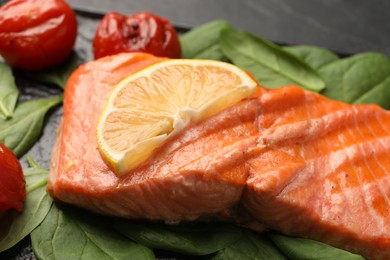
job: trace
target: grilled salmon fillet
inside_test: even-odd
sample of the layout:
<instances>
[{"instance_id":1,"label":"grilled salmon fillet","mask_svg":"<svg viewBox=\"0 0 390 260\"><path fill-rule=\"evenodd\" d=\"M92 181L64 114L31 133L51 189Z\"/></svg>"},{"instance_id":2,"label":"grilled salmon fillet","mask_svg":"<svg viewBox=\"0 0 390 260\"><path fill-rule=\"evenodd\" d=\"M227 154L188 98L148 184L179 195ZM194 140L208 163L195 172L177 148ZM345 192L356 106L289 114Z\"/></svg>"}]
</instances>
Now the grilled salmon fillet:
<instances>
[{"instance_id":1,"label":"grilled salmon fillet","mask_svg":"<svg viewBox=\"0 0 390 260\"><path fill-rule=\"evenodd\" d=\"M230 207L239 201L247 176L243 152L250 144L251 140L245 140L245 136L249 136L257 131L252 124L256 111L255 107L244 103L245 108L236 108L238 115L237 120L228 122L229 112L222 117L213 119L213 123L194 125L177 139L160 148L150 163L145 164L126 176L119 177L109 170L99 154L96 139L96 127L99 116L114 85L133 72L151 64L161 61L163 59L143 54L122 54L86 64L76 71L71 77L65 89L64 98L64 112L53 154L48 187L49 193L59 200L81 206L101 213L121 216L128 218L147 218L155 220L163 219L167 222L175 222L183 220L193 220L203 216L213 215Z\"/></svg>"},{"instance_id":2,"label":"grilled salmon fillet","mask_svg":"<svg viewBox=\"0 0 390 260\"><path fill-rule=\"evenodd\" d=\"M147 54L136 53L115 55L85 64L73 73L66 87L64 97L64 113L53 152L48 187L48 192L58 200L92 210L99 213L134 219L162 220L168 223L196 220L207 217L216 217L231 221L250 223L259 223L265 227L287 234L314 239L375 259L390 259L390 223L389 219L390 173L390 112L373 105L351 105L330 100L322 96L291 86L273 90L262 89L257 96L246 99L214 116L189 126L158 148L147 161L124 176L116 176L104 163L98 151L95 132L98 119L113 86L126 76L147 66L164 60Z\"/></svg>"}]
</instances>

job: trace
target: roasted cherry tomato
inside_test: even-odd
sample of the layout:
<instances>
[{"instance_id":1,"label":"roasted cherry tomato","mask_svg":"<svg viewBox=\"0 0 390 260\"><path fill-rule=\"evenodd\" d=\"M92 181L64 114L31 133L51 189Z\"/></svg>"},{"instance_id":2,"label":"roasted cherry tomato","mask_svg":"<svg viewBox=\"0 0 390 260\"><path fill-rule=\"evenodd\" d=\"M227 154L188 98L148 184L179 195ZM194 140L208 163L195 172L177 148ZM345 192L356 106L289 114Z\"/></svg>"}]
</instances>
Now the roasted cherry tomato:
<instances>
[{"instance_id":1,"label":"roasted cherry tomato","mask_svg":"<svg viewBox=\"0 0 390 260\"><path fill-rule=\"evenodd\" d=\"M5 146L4 144L0 143L0 213L9 209L15 209L19 211L23 211L23 202L26 198L25 181L23 173L22 168L17 158L10 149Z\"/></svg>"},{"instance_id":2,"label":"roasted cherry tomato","mask_svg":"<svg viewBox=\"0 0 390 260\"><path fill-rule=\"evenodd\" d=\"M11 0L0 8L0 54L12 66L28 70L38 70L56 65L61 62L69 55L73 48L77 34L77 22L75 14L67 3L62 0Z\"/></svg>"},{"instance_id":3,"label":"roasted cherry tomato","mask_svg":"<svg viewBox=\"0 0 390 260\"><path fill-rule=\"evenodd\" d=\"M93 50L95 59L105 56L115 54L122 52L146 52L160 57L181 58L181 48L179 39L177 33L169 21L150 12L144 11L127 16L114 12L108 13L104 16L99 25L96 32L93 43Z\"/></svg>"}]
</instances>

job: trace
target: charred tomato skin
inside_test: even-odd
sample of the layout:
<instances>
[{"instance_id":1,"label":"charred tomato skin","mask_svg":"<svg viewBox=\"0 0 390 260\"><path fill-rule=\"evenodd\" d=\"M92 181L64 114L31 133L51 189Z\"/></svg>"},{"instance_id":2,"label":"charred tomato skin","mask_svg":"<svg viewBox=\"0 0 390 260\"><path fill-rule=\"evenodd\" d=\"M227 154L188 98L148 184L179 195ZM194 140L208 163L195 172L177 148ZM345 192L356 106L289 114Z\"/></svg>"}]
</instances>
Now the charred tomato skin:
<instances>
[{"instance_id":1,"label":"charred tomato skin","mask_svg":"<svg viewBox=\"0 0 390 260\"><path fill-rule=\"evenodd\" d=\"M74 46L77 34L77 22L76 15L68 4L62 0L11 0L0 8L0 54L11 66L27 70L39 70L59 64L69 55Z\"/></svg>"},{"instance_id":2,"label":"charred tomato skin","mask_svg":"<svg viewBox=\"0 0 390 260\"><path fill-rule=\"evenodd\" d=\"M102 19L96 31L93 43L93 50L95 59L110 55L116 54L122 52L146 52L160 57L181 58L181 48L179 39L176 31L169 21L150 12L146 11L142 11L131 15L125 15L115 12L107 13Z\"/></svg>"},{"instance_id":3,"label":"charred tomato skin","mask_svg":"<svg viewBox=\"0 0 390 260\"><path fill-rule=\"evenodd\" d=\"M10 209L15 209L18 211L23 211L23 202L26 197L25 181L21 165L19 161L12 151L2 143L0 143L0 213Z\"/></svg>"}]
</instances>

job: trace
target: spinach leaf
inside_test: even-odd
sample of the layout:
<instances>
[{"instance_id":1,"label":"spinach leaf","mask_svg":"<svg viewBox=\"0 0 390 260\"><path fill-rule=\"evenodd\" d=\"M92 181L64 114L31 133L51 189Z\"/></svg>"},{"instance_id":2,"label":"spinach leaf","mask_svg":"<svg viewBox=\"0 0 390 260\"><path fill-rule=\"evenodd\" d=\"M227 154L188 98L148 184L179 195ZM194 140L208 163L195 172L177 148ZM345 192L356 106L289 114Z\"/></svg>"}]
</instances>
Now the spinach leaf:
<instances>
[{"instance_id":1,"label":"spinach leaf","mask_svg":"<svg viewBox=\"0 0 390 260\"><path fill-rule=\"evenodd\" d=\"M54 98L49 98L26 101L17 105L14 115L11 120L0 120L0 140L14 152L16 156L20 158L33 145L40 135L42 128L45 116L49 109L58 104L62 101L62 97L56 97Z\"/></svg>"},{"instance_id":2,"label":"spinach leaf","mask_svg":"<svg viewBox=\"0 0 390 260\"><path fill-rule=\"evenodd\" d=\"M123 234L133 240L150 248L161 249L184 254L197 255L205 255L213 253L225 247L238 240L242 235L242 230L234 226L216 223L211 224L199 223L191 225L182 225L172 226L149 223L145 223L130 221L118 221L115 225L116 229Z\"/></svg>"},{"instance_id":3,"label":"spinach leaf","mask_svg":"<svg viewBox=\"0 0 390 260\"><path fill-rule=\"evenodd\" d=\"M326 49L315 46L303 45L298 45L296 46L288 46L282 47L283 49L284 50L298 57L304 61L314 69L316 70L325 65L331 62L338 60L339 58L336 54Z\"/></svg>"},{"instance_id":4,"label":"spinach leaf","mask_svg":"<svg viewBox=\"0 0 390 260\"><path fill-rule=\"evenodd\" d=\"M62 63L56 66L40 71L33 72L25 71L24 74L28 77L38 82L44 83L53 84L60 87L64 89L67 81L72 72L78 67L80 59L78 55L73 51L67 59Z\"/></svg>"},{"instance_id":5,"label":"spinach leaf","mask_svg":"<svg viewBox=\"0 0 390 260\"><path fill-rule=\"evenodd\" d=\"M333 99L349 103L361 104L362 103L374 103L379 105L386 109L390 109L390 59L384 55L377 53L372 53L368 52L341 59L324 66L319 69L319 72L326 82L327 87L322 94Z\"/></svg>"},{"instance_id":6,"label":"spinach leaf","mask_svg":"<svg viewBox=\"0 0 390 260\"><path fill-rule=\"evenodd\" d=\"M280 47L274 44L247 32L233 29L228 29L221 32L220 42L223 53L236 65L250 72L258 80L261 85L271 88L275 88L287 85L297 85L309 90L316 91L322 90L325 86L325 84L318 74L307 64L296 57L285 51Z\"/></svg>"},{"instance_id":7,"label":"spinach leaf","mask_svg":"<svg viewBox=\"0 0 390 260\"><path fill-rule=\"evenodd\" d=\"M363 260L364 258L358 255L353 254L343 250L312 240L300 238L294 238L277 234L273 234L269 236L272 240L279 248L282 252L292 259L329 259L348 260L352 260L354 259L359 260Z\"/></svg>"},{"instance_id":8,"label":"spinach leaf","mask_svg":"<svg viewBox=\"0 0 390 260\"><path fill-rule=\"evenodd\" d=\"M227 247L221 250L212 258L213 260L238 259L255 259L260 260L262 259L267 260L271 259L274 260L283 259L287 259L265 235L257 234L246 229L242 237L234 243Z\"/></svg>"},{"instance_id":9,"label":"spinach leaf","mask_svg":"<svg viewBox=\"0 0 390 260\"><path fill-rule=\"evenodd\" d=\"M216 20L197 27L182 35L180 38L182 50L182 58L188 58L207 59L220 60L225 61L226 59L225 55L221 51L219 43L219 38L220 32L224 29L230 28L230 24L228 22L221 20Z\"/></svg>"},{"instance_id":10,"label":"spinach leaf","mask_svg":"<svg viewBox=\"0 0 390 260\"><path fill-rule=\"evenodd\" d=\"M141 245L136 244L118 233L113 228L111 224L111 219L107 217L105 218L79 209L62 207L54 204L44 220L31 234L31 238L33 251L38 259L114 259L155 259L153 251Z\"/></svg>"},{"instance_id":11,"label":"spinach leaf","mask_svg":"<svg viewBox=\"0 0 390 260\"><path fill-rule=\"evenodd\" d=\"M0 61L0 118L5 119L12 117L17 100L19 93L15 83L11 68L6 64Z\"/></svg>"},{"instance_id":12,"label":"spinach leaf","mask_svg":"<svg viewBox=\"0 0 390 260\"><path fill-rule=\"evenodd\" d=\"M13 221L7 235L6 235L4 239L0 240L0 252L10 248L15 245L34 230L42 221L48 213L53 201L50 196L46 192L46 185L48 178L48 171L39 166L37 163L30 158L27 159L32 167L24 170L24 174L26 181L26 189L27 191L26 200L24 204L24 209L23 213L17 215Z\"/></svg>"}]
</instances>

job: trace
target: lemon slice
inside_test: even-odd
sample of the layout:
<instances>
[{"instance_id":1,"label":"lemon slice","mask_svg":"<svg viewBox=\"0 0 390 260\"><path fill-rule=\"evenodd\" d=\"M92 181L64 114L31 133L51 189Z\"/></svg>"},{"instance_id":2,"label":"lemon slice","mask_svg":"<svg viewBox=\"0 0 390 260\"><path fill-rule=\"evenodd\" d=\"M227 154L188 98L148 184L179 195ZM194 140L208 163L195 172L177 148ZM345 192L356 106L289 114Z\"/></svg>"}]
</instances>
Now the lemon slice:
<instances>
[{"instance_id":1,"label":"lemon slice","mask_svg":"<svg viewBox=\"0 0 390 260\"><path fill-rule=\"evenodd\" d=\"M249 96L257 90L257 82L250 77L247 73L232 64L210 60L171 59L150 66L122 80L114 89L100 117L97 129L97 141L100 153L105 161L116 174L121 175L138 166L148 158L158 146L171 136L177 133L191 122L197 121L211 116Z\"/></svg>"}]
</instances>

